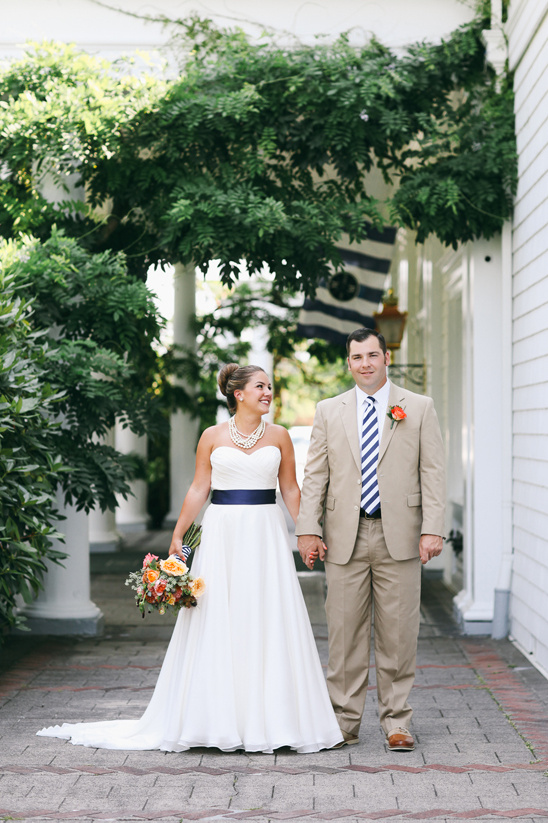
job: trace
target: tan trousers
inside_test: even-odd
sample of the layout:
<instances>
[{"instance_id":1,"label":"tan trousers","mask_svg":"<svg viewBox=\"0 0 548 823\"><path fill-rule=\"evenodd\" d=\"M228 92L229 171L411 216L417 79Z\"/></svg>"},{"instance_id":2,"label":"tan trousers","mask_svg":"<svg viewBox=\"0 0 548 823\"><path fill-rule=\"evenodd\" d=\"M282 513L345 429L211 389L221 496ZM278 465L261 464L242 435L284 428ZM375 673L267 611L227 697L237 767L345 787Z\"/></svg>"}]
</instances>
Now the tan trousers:
<instances>
[{"instance_id":1,"label":"tan trousers","mask_svg":"<svg viewBox=\"0 0 548 823\"><path fill-rule=\"evenodd\" d=\"M369 675L372 605L374 605L374 644L380 723L386 733L397 727L408 727L412 713L408 698L415 676L416 651L420 619L420 561L418 557L402 561L393 560L386 549L381 520L361 520L351 560L343 566L326 561L327 595L326 606L329 641L329 656L327 680L330 697L341 729L351 734L358 735L364 707Z\"/></svg>"}]
</instances>

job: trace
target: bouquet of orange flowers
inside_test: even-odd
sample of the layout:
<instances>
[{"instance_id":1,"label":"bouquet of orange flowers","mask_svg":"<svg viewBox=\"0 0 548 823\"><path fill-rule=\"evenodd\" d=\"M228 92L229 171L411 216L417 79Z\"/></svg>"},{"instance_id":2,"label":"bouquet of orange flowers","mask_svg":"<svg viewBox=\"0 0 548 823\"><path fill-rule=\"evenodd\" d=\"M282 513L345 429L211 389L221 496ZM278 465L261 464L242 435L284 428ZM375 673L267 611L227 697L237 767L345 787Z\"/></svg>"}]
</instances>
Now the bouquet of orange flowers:
<instances>
[{"instance_id":1,"label":"bouquet of orange flowers","mask_svg":"<svg viewBox=\"0 0 548 823\"><path fill-rule=\"evenodd\" d=\"M171 555L165 560L160 560L158 556L148 553L144 558L142 568L138 571L131 573L124 583L135 591L135 602L144 619L146 611L151 612L156 610L162 615L168 610L176 613L182 608L196 607L198 598L202 595L205 589L205 582L201 577L193 578L186 564L177 555ZM200 529L193 525L185 535L183 542L192 548L199 544L200 536Z\"/></svg>"}]
</instances>

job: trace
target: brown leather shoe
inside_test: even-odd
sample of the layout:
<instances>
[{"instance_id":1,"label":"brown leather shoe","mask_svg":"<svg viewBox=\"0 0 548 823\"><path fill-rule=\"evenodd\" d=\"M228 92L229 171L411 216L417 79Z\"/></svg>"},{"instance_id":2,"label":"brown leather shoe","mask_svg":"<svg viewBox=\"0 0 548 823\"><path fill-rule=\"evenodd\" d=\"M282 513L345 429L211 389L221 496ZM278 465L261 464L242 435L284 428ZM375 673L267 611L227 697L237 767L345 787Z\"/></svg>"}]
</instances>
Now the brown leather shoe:
<instances>
[{"instance_id":1,"label":"brown leather shoe","mask_svg":"<svg viewBox=\"0 0 548 823\"><path fill-rule=\"evenodd\" d=\"M413 751L415 747L413 738L408 730L400 727L391 730L387 736L388 749L392 751Z\"/></svg>"},{"instance_id":2,"label":"brown leather shoe","mask_svg":"<svg viewBox=\"0 0 548 823\"><path fill-rule=\"evenodd\" d=\"M357 735L353 735L343 730L341 730L343 737L343 741L340 742L331 747L334 749L341 748L346 745L351 745L359 743L359 738Z\"/></svg>"}]
</instances>

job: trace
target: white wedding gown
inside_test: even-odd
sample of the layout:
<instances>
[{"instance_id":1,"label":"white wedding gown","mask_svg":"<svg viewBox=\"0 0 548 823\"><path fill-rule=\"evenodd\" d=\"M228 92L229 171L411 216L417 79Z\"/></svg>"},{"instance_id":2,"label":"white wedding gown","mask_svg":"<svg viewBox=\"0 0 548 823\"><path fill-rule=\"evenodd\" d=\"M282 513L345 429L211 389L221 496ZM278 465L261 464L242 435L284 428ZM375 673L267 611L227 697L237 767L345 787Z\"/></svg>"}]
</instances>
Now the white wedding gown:
<instances>
[{"instance_id":1,"label":"white wedding gown","mask_svg":"<svg viewBox=\"0 0 548 823\"><path fill-rule=\"evenodd\" d=\"M196 552L191 573L204 578L207 588L195 608L180 611L151 701L141 718L46 727L37 734L68 739L75 744L109 749L183 751L195 746L216 747L225 751L269 752L286 745L300 752L314 752L343 740L330 701L289 544L284 516L278 505L263 505L210 505L204 515L201 545ZM225 446L215 449L211 457L213 489L275 489L280 458L279 448L267 445L250 454Z\"/></svg>"}]
</instances>

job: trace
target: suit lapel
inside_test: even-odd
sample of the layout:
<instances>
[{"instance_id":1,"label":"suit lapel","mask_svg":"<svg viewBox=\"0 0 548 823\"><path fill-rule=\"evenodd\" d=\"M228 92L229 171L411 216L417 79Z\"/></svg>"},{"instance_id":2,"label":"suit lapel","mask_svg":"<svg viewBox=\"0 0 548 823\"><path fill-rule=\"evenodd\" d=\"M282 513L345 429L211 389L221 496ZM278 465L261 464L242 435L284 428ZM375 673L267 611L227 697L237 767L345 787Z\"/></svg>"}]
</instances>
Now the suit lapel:
<instances>
[{"instance_id":1,"label":"suit lapel","mask_svg":"<svg viewBox=\"0 0 548 823\"><path fill-rule=\"evenodd\" d=\"M379 462L380 462L390 442L398 424L397 420L392 424L393 421L388 417L389 408L395 405L400 405L404 402L404 398L401 393L401 389L397 386L391 383L388 404L387 413L383 427L379 452Z\"/></svg>"},{"instance_id":2,"label":"suit lapel","mask_svg":"<svg viewBox=\"0 0 548 823\"><path fill-rule=\"evenodd\" d=\"M354 388L342 395L342 402L340 408L340 414L341 418L352 455L356 463L357 467L361 470L360 444L357 423L356 392Z\"/></svg>"}]
</instances>

